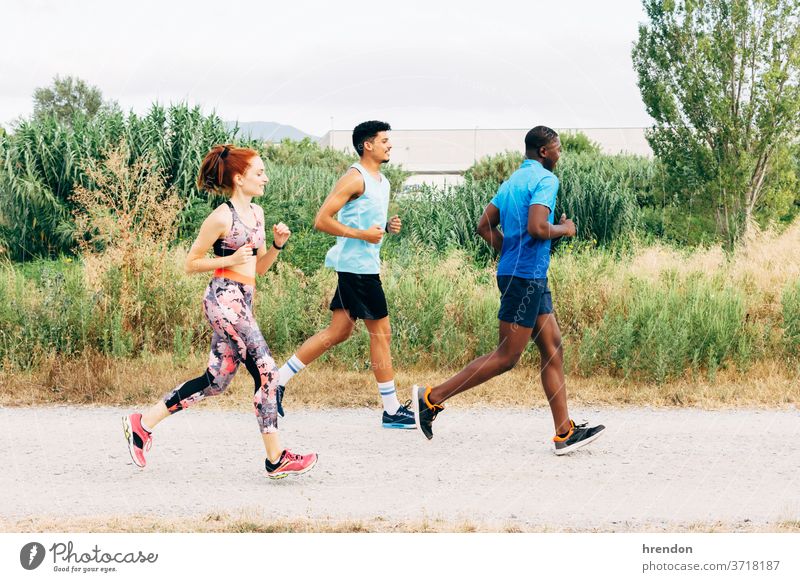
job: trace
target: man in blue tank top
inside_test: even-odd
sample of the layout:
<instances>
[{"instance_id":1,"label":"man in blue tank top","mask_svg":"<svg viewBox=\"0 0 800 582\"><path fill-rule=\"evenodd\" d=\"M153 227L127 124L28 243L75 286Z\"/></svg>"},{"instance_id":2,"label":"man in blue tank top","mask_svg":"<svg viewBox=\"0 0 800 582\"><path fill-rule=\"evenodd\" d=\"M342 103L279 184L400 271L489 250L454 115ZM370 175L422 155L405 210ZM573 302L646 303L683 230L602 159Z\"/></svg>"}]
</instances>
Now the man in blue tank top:
<instances>
[{"instance_id":1,"label":"man in blue tank top","mask_svg":"<svg viewBox=\"0 0 800 582\"><path fill-rule=\"evenodd\" d=\"M390 328L387 305L380 278L380 249L385 233L400 233L401 221L397 215L388 220L390 182L380 171L381 164L388 163L392 146L389 137L390 124L379 121L367 121L356 126L353 132L353 145L361 158L336 183L317 214L314 225L316 229L337 237L336 243L326 255L325 265L337 271L338 283L331 305L332 317L330 325L306 341L280 370L278 411L283 415L281 399L287 383L292 377L329 349L350 337L357 319L362 318L369 332L371 363L383 404L382 427L387 428L415 429L414 419L409 404L401 405L397 398L390 349Z\"/></svg>"},{"instance_id":2,"label":"man in blue tank top","mask_svg":"<svg viewBox=\"0 0 800 582\"><path fill-rule=\"evenodd\" d=\"M417 426L428 439L432 438L432 422L443 408L443 402L456 394L476 386L513 368L533 336L541 356L541 380L550 405L555 428L554 445L556 455L563 455L591 442L599 436L604 426L577 425L569 418L562 358L561 334L553 310L551 294L547 284L551 240L563 236L572 237L576 235L576 225L563 214L558 224L554 224L554 214L559 182L553 171L560 157L561 145L557 133L546 126L536 126L525 137L526 157L520 168L501 185L479 221L478 232L500 255L496 280L502 297L498 315L500 341L496 350L473 361L457 374L438 386L413 386L412 391L412 404Z\"/></svg>"}]
</instances>

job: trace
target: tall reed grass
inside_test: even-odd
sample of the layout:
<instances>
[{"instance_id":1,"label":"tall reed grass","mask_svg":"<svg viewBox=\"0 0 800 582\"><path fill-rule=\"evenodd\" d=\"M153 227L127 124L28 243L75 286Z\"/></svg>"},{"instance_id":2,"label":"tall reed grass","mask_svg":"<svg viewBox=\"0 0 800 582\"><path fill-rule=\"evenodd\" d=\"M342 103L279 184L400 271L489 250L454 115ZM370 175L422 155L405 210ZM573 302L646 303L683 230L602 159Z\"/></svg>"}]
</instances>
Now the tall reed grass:
<instances>
[{"instance_id":1,"label":"tall reed grass","mask_svg":"<svg viewBox=\"0 0 800 582\"><path fill-rule=\"evenodd\" d=\"M203 156L213 144L231 141L233 134L216 115L205 116L199 108L180 104L166 108L156 104L142 118L133 113L126 115L119 111L103 112L90 119L76 114L72 124L63 124L53 117L21 121L13 134L0 138L0 237L8 255L16 259L58 255L73 251L76 246L72 196L76 187L92 188L93 184L85 168L104 157L108 150L123 141L127 144L131 164L145 156L151 157L159 171L164 174L166 187L175 189L184 201L190 202L207 200L205 194L197 190L194 182Z\"/></svg>"}]
</instances>

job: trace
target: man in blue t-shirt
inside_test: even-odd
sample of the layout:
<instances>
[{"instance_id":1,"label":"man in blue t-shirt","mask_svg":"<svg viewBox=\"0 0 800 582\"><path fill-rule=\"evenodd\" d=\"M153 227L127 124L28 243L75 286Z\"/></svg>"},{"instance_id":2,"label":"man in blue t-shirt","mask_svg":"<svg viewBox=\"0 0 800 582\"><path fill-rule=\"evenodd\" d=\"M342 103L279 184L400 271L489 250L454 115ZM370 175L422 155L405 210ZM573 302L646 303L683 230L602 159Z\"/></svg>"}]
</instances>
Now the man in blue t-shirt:
<instances>
[{"instance_id":1,"label":"man in blue t-shirt","mask_svg":"<svg viewBox=\"0 0 800 582\"><path fill-rule=\"evenodd\" d=\"M553 312L551 294L547 284L551 240L564 236L575 237L576 225L563 213L557 225L553 222L559 182L553 171L561 155L561 145L557 132L545 126L536 126L525 137L526 157L521 167L502 184L480 219L477 232L500 254L496 279L502 296L499 313L500 341L496 350L474 360L461 371L436 387L414 385L412 392L412 403L416 425L428 439L432 438L432 422L443 408L443 402L456 394L476 386L513 368L532 336L540 352L542 383L550 405L555 427L554 447L556 456L566 454L595 440L604 431L604 426L576 425L569 417L563 368L563 356L560 330Z\"/></svg>"}]
</instances>

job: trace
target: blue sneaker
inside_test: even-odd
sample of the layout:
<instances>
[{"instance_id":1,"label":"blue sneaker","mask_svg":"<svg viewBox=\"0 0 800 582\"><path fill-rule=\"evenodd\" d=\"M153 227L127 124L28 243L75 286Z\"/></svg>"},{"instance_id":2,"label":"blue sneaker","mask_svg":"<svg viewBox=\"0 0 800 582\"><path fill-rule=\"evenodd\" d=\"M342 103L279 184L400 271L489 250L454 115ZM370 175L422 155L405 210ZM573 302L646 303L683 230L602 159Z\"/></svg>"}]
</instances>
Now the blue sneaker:
<instances>
[{"instance_id":1,"label":"blue sneaker","mask_svg":"<svg viewBox=\"0 0 800 582\"><path fill-rule=\"evenodd\" d=\"M399 407L395 414L391 415L384 410L382 418L382 424L383 428L398 429L416 429L413 412L410 410L411 401L409 401Z\"/></svg>"},{"instance_id":2,"label":"blue sneaker","mask_svg":"<svg viewBox=\"0 0 800 582\"><path fill-rule=\"evenodd\" d=\"M277 411L280 416L284 418L284 411L282 405L282 401L285 390L285 386L278 385L276 391L276 399Z\"/></svg>"}]
</instances>

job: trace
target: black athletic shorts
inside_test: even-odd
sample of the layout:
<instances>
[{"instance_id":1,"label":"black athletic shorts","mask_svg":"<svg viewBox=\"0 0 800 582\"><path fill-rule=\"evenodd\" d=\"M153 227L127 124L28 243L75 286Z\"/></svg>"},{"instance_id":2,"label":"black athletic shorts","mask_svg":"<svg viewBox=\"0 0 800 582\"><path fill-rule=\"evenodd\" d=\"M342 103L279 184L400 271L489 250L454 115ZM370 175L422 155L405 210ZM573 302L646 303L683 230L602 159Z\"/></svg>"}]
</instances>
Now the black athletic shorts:
<instances>
[{"instance_id":1,"label":"black athletic shorts","mask_svg":"<svg viewBox=\"0 0 800 582\"><path fill-rule=\"evenodd\" d=\"M377 320L388 316L388 307L379 274L358 274L343 272L338 272L338 285L330 305L330 310L346 309L353 319Z\"/></svg>"}]
</instances>

